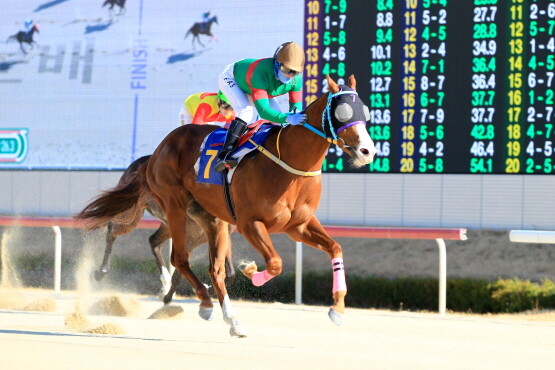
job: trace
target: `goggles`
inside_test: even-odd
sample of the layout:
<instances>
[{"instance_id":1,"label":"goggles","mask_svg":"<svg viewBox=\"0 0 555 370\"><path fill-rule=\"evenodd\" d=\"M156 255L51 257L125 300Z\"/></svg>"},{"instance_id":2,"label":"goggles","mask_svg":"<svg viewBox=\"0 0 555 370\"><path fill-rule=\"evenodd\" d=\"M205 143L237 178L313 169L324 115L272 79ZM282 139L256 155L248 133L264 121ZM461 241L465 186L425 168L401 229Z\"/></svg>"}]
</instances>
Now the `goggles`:
<instances>
[{"instance_id":1,"label":"goggles","mask_svg":"<svg viewBox=\"0 0 555 370\"><path fill-rule=\"evenodd\" d=\"M222 109L227 110L232 109L232 106L231 105L224 102L223 102L219 104L219 108Z\"/></svg>"},{"instance_id":2,"label":"goggles","mask_svg":"<svg viewBox=\"0 0 555 370\"><path fill-rule=\"evenodd\" d=\"M279 63L279 67L283 74L290 76L296 76L301 73L301 72L290 69L286 67L281 63Z\"/></svg>"}]
</instances>

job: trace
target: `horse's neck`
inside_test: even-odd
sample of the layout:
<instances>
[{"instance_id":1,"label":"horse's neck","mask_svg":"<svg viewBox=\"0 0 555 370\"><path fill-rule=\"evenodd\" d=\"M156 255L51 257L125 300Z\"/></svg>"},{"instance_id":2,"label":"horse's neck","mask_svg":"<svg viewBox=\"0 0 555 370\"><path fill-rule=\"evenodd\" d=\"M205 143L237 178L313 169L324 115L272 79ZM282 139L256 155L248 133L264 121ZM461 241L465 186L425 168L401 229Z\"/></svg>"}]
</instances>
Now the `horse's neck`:
<instances>
[{"instance_id":1,"label":"horse's neck","mask_svg":"<svg viewBox=\"0 0 555 370\"><path fill-rule=\"evenodd\" d=\"M330 144L323 138L301 126L290 126L282 132L280 136L276 135L276 143L279 147L279 154L281 159L290 166L299 170L306 171L315 171L321 169L323 161L327 153Z\"/></svg>"}]
</instances>

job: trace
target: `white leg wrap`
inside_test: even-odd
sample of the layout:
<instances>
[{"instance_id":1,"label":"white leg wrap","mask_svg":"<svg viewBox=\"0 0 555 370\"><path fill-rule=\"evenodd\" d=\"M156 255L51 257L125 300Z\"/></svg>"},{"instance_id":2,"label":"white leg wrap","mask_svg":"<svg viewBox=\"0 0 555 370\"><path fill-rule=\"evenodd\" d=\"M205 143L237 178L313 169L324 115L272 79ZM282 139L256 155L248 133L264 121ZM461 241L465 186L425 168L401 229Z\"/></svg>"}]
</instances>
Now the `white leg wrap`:
<instances>
[{"instance_id":1,"label":"white leg wrap","mask_svg":"<svg viewBox=\"0 0 555 370\"><path fill-rule=\"evenodd\" d=\"M162 289L165 295L170 290L171 284L171 276L169 272L165 266L162 266L162 271L160 277L160 279L162 283Z\"/></svg>"},{"instance_id":2,"label":"white leg wrap","mask_svg":"<svg viewBox=\"0 0 555 370\"><path fill-rule=\"evenodd\" d=\"M222 309L224 320L224 321L228 322L229 320L235 316L234 308L232 306L228 295L225 295L222 304Z\"/></svg>"}]
</instances>

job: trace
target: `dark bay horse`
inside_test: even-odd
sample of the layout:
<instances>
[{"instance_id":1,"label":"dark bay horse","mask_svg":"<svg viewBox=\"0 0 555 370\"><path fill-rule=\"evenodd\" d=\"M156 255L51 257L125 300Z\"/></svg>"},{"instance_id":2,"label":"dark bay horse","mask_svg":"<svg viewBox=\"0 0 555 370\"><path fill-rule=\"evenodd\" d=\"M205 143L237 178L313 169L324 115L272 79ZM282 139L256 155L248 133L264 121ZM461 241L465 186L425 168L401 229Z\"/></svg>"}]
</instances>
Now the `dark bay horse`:
<instances>
[{"instance_id":1,"label":"dark bay horse","mask_svg":"<svg viewBox=\"0 0 555 370\"><path fill-rule=\"evenodd\" d=\"M213 16L205 22L197 22L189 29L185 35L184 40L188 37L189 33L193 35L192 42L192 46L195 47L195 40L203 47L205 46L200 40L199 34L210 36L213 40L217 38L212 34L211 29L212 23L218 24L218 20L217 16Z\"/></svg>"},{"instance_id":2,"label":"dark bay horse","mask_svg":"<svg viewBox=\"0 0 555 370\"><path fill-rule=\"evenodd\" d=\"M20 31L17 33L13 35L8 37L9 38L5 41L7 42L11 40L15 40L20 43L20 47L23 53L26 54L27 52L23 46L24 43L28 44L32 50L34 48L34 44L38 46L38 43L34 41L33 36L35 32L39 32L40 33L39 29L38 24L34 23L30 31L26 32L24 31Z\"/></svg>"},{"instance_id":3,"label":"dark bay horse","mask_svg":"<svg viewBox=\"0 0 555 370\"><path fill-rule=\"evenodd\" d=\"M170 234L163 214L156 202L151 197L140 207L136 207L128 214L118 214L113 216L111 220L107 222L106 244L104 257L101 265L94 275L97 281L102 280L109 270L109 263L113 245L117 237L133 231L143 216L145 210L162 221L159 227L149 238L149 243L159 269L164 303L169 303L172 299L178 284L181 280L181 275L177 269L171 277L165 265L161 250L165 242L170 239ZM105 192L85 207L76 217L85 220L98 212L104 213L108 203L120 189L131 186L141 186L138 182L139 178L134 175L140 167L146 164L151 156L147 155L140 158L131 163L122 175L117 185L113 190ZM191 219L187 224L187 243L186 248L191 251L198 246L207 242L207 238L203 231L195 221ZM235 276L230 247L226 260L226 280L232 281ZM193 203L192 207L200 207Z\"/></svg>"},{"instance_id":4,"label":"dark bay horse","mask_svg":"<svg viewBox=\"0 0 555 370\"><path fill-rule=\"evenodd\" d=\"M118 15L122 15L125 11L125 6L126 0L105 0L105 1L102 6L103 7L107 5L109 5L109 8L110 14L112 13L113 9L116 5L119 7L119 11Z\"/></svg>"}]
</instances>

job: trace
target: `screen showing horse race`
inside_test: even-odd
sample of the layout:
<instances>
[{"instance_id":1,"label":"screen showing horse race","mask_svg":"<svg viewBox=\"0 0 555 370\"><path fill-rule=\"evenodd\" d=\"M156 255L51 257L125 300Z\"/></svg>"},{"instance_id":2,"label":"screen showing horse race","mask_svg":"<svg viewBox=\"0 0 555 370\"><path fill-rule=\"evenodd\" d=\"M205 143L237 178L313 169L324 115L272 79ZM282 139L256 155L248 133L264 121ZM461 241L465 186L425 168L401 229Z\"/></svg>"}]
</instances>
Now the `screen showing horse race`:
<instances>
[{"instance_id":1,"label":"screen showing horse race","mask_svg":"<svg viewBox=\"0 0 555 370\"><path fill-rule=\"evenodd\" d=\"M309 103L326 90L325 74L344 81L353 73L357 79L357 90L370 109L369 131L377 147L377 158L369 166L356 170L349 166L342 151L336 147L330 148L323 170L329 172L511 174L550 174L555 172L554 144L555 138L554 97L555 75L555 0L382 0L360 1L334 0L305 0L305 47L307 62L305 69L305 104Z\"/></svg>"},{"instance_id":2,"label":"screen showing horse race","mask_svg":"<svg viewBox=\"0 0 555 370\"><path fill-rule=\"evenodd\" d=\"M192 94L218 91L217 78L227 65L241 59L271 57L279 44L293 40L302 45L304 4L296 0L270 1L249 0L157 1L133 0L26 0L22 1L0 1L0 156L0 170L98 170L125 169L134 159L152 152L167 134L180 125L180 111L186 98Z\"/></svg>"}]
</instances>

